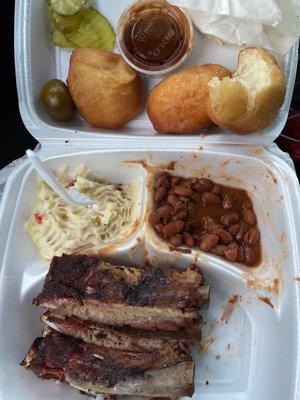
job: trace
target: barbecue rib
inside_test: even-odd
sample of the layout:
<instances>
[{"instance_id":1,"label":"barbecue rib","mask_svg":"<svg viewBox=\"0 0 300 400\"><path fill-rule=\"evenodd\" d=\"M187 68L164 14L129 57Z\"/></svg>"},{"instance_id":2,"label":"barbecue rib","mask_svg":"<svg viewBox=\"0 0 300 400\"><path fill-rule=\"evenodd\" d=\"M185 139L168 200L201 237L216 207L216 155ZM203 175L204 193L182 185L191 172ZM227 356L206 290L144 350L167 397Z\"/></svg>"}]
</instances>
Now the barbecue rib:
<instances>
[{"instance_id":1,"label":"barbecue rib","mask_svg":"<svg viewBox=\"0 0 300 400\"><path fill-rule=\"evenodd\" d=\"M201 340L201 334L202 320L200 317L198 325L193 325L189 330L171 331L148 331L133 329L132 328L112 327L94 324L88 321L83 321L74 317L62 317L50 311L47 311L41 315L41 321L54 330L71 337L102 347L131 351L159 352L164 356L167 354L178 350L187 349L194 344L196 340Z\"/></svg>"},{"instance_id":2,"label":"barbecue rib","mask_svg":"<svg viewBox=\"0 0 300 400\"><path fill-rule=\"evenodd\" d=\"M100 393L109 394L169 397L192 396L194 389L193 383L194 369L194 362L188 354L182 353L175 358L167 362L154 353L138 353L104 349L96 346L83 343L62 335L56 332L50 331L45 337L36 339L21 365L30 370L38 377L44 379L53 379L67 382L74 387L89 394L96 394Z\"/></svg>"},{"instance_id":3,"label":"barbecue rib","mask_svg":"<svg viewBox=\"0 0 300 400\"><path fill-rule=\"evenodd\" d=\"M209 299L209 287L204 285L202 274L197 270L189 268L185 271L181 271L175 268L167 269L158 268L153 270L111 266L97 257L81 255L64 255L60 257L54 257L51 263L42 292L34 300L34 304L56 312L63 317L74 317L99 324L148 330L161 330L174 331L186 328L199 323L198 308L207 308Z\"/></svg>"},{"instance_id":4,"label":"barbecue rib","mask_svg":"<svg viewBox=\"0 0 300 400\"><path fill-rule=\"evenodd\" d=\"M189 348L201 335L202 319L198 314L198 308L207 308L209 300L209 286L205 286L202 274L197 267L192 266L183 271L176 268L148 268L140 269L114 266L104 262L97 256L77 255L65 255L53 258L42 291L34 300L34 304L46 309L40 320L45 324L44 337L36 338L22 364L40 378L64 381L81 391L91 395L102 394L176 398L193 395L194 363L190 355Z\"/></svg>"}]
</instances>

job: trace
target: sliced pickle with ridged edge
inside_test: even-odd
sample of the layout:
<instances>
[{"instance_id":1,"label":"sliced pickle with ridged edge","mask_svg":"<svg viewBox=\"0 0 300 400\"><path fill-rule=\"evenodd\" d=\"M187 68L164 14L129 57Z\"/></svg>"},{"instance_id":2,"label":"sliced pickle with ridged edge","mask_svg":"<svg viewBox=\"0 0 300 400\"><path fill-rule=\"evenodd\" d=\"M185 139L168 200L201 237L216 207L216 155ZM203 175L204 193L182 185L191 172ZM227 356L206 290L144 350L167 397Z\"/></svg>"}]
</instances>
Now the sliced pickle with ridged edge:
<instances>
[{"instance_id":1,"label":"sliced pickle with ridged edge","mask_svg":"<svg viewBox=\"0 0 300 400\"><path fill-rule=\"evenodd\" d=\"M107 51L112 50L115 44L115 32L105 17L92 7L84 9L72 16L62 16L52 11L53 30L52 37L54 36L53 43L62 46L58 43L63 43L63 47L79 47L83 46L101 49ZM60 36L57 32L61 32Z\"/></svg>"},{"instance_id":2,"label":"sliced pickle with ridged edge","mask_svg":"<svg viewBox=\"0 0 300 400\"><path fill-rule=\"evenodd\" d=\"M81 14L80 12L79 12L72 16L62 16L52 11L52 19L54 30L59 31L64 35L65 35L72 32L77 29L78 29L84 18Z\"/></svg>"},{"instance_id":3,"label":"sliced pickle with ridged edge","mask_svg":"<svg viewBox=\"0 0 300 400\"><path fill-rule=\"evenodd\" d=\"M114 47L115 43L115 34L113 29L105 17L96 10L90 7L79 12L84 18L80 25L70 33L66 35L67 38L78 46L84 46L97 48L108 51Z\"/></svg>"},{"instance_id":4,"label":"sliced pickle with ridged edge","mask_svg":"<svg viewBox=\"0 0 300 400\"><path fill-rule=\"evenodd\" d=\"M51 9L55 12L63 16L71 16L75 14L79 11L86 5L87 1L88 0L49 0L49 4Z\"/></svg>"},{"instance_id":5,"label":"sliced pickle with ridged edge","mask_svg":"<svg viewBox=\"0 0 300 400\"><path fill-rule=\"evenodd\" d=\"M68 40L63 33L53 28L51 32L51 37L54 45L56 46L68 48L73 48L77 47L76 45Z\"/></svg>"}]
</instances>

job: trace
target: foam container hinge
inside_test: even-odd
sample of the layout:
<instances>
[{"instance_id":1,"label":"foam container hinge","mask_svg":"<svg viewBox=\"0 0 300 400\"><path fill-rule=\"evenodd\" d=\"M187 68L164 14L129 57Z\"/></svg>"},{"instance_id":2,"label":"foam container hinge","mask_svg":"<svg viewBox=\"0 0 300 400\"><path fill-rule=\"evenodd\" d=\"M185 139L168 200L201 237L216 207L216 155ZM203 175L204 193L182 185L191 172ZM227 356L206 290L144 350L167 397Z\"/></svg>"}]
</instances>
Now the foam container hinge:
<instances>
[{"instance_id":1,"label":"foam container hinge","mask_svg":"<svg viewBox=\"0 0 300 400\"><path fill-rule=\"evenodd\" d=\"M209 309L201 313L205 321L200 355L198 346L192 350L196 361L194 399L213 400L298 400L299 370L299 284L296 278L300 276L299 227L295 222L300 220L300 197L298 184L295 174L284 162L261 147L241 146L204 146L202 150L160 151L155 148L146 151L140 146L136 151L117 148L112 151L83 149L77 152L71 147L58 151L48 148L40 153L50 167L54 169L67 165L72 169L85 163L96 174L114 182L126 183L136 176L141 176L144 183L143 206L139 225L132 237L122 243L104 247L100 251L103 257L118 264L136 265L148 259L154 264L166 265L176 264L182 267L195 263L200 266L211 289L211 303ZM47 271L47 263L39 260L35 247L24 230L24 224L28 218L33 204L36 188L35 174L27 161L15 170L10 177L3 196L0 218L1 257L0 286L0 351L1 357L0 380L0 399L5 400L20 400L28 397L32 400L81 399L80 395L66 385L40 380L20 367L19 363L35 337L39 336L42 328L39 319L41 311L32 305L32 300L41 288ZM252 198L262 236L263 257L260 265L256 268L244 267L195 249L189 254L169 251L168 245L158 238L147 221L152 205L152 177L157 171L168 168L171 164L175 165L173 173L185 176L204 176L222 184L245 188ZM239 299L233 307L228 303L233 295ZM13 376L13 384L7 384Z\"/></svg>"},{"instance_id":2,"label":"foam container hinge","mask_svg":"<svg viewBox=\"0 0 300 400\"><path fill-rule=\"evenodd\" d=\"M20 109L23 120L28 130L37 140L43 143L63 138L79 144L83 141L93 147L104 139L123 141L133 140L133 146L136 141L146 139L151 143L168 144L171 139L173 143L182 144L189 143L193 145L207 143L268 145L273 142L283 129L287 118L293 90L297 66L298 52L298 43L296 43L286 55L277 58L285 73L287 82L287 91L285 101L273 123L263 131L247 135L233 135L220 128L212 132L200 131L193 135L160 135L155 133L145 111L136 119L121 129L115 132L91 127L77 114L75 119L65 124L54 122L44 111L39 100L39 93L43 84L50 79L57 78L66 81L69 65L71 50L56 47L51 43L49 19L46 14L45 1L16 0L15 27L15 48L16 74ZM194 45L191 55L181 67L181 69L194 64L219 63L232 70L236 70L237 56L241 48L231 45L222 46L195 31ZM112 6L111 0L92 0L91 4L106 16L115 29L122 11L133 1L129 0L114 1ZM158 83L159 79L143 77L144 97L144 104L148 91Z\"/></svg>"}]
</instances>

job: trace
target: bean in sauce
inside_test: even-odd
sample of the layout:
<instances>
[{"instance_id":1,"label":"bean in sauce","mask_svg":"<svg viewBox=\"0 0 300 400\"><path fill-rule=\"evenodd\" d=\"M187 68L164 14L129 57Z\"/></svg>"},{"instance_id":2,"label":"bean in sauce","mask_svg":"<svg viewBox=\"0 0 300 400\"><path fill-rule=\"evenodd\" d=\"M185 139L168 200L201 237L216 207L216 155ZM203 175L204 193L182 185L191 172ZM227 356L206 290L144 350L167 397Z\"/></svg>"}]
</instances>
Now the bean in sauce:
<instances>
[{"instance_id":1,"label":"bean in sauce","mask_svg":"<svg viewBox=\"0 0 300 400\"><path fill-rule=\"evenodd\" d=\"M178 248L184 245L191 248L197 247L204 251L226 258L229 262L239 262L251 266L257 266L261 259L261 246L260 233L257 226L257 220L250 197L245 190L218 184L206 178L186 178L172 175L167 172L162 172L156 176L153 190L154 208L149 217L149 221L157 233L173 247Z\"/></svg>"}]
</instances>

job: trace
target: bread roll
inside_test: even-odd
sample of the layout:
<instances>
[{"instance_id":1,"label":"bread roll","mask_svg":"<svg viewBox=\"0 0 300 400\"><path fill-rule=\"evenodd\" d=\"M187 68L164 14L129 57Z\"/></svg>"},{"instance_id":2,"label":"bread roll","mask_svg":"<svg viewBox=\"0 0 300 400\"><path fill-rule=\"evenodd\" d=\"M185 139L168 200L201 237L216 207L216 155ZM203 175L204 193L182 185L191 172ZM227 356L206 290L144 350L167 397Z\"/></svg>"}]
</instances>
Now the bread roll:
<instances>
[{"instance_id":1,"label":"bread roll","mask_svg":"<svg viewBox=\"0 0 300 400\"><path fill-rule=\"evenodd\" d=\"M164 133L189 133L201 128L209 128L215 126L209 118L205 109L205 105L207 93L207 84L210 79L215 76L221 78L231 75L230 71L220 65L212 64L207 64L200 66L193 66L185 69L168 77L159 83L150 93L147 102L147 113L156 131Z\"/></svg>"},{"instance_id":2,"label":"bread roll","mask_svg":"<svg viewBox=\"0 0 300 400\"><path fill-rule=\"evenodd\" d=\"M262 130L271 124L284 100L285 96L285 82L284 75L273 56L266 51L260 48L247 48L239 53L237 69L231 78L225 78L221 80L218 78L212 78L208 84L209 92L206 109L209 116L216 124L229 130L234 133L242 134Z\"/></svg>"},{"instance_id":3,"label":"bread roll","mask_svg":"<svg viewBox=\"0 0 300 400\"><path fill-rule=\"evenodd\" d=\"M82 47L74 50L71 57L67 84L72 98L82 117L92 126L110 129L117 129L136 117L139 113L141 109L141 82L139 74L134 70L124 61L120 55L91 48Z\"/></svg>"}]
</instances>

